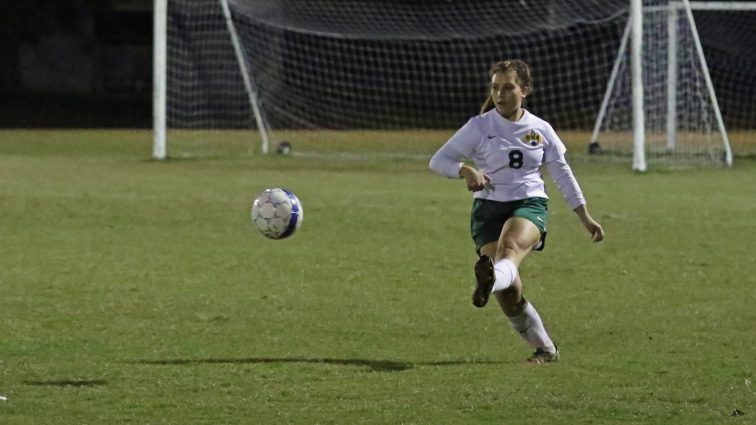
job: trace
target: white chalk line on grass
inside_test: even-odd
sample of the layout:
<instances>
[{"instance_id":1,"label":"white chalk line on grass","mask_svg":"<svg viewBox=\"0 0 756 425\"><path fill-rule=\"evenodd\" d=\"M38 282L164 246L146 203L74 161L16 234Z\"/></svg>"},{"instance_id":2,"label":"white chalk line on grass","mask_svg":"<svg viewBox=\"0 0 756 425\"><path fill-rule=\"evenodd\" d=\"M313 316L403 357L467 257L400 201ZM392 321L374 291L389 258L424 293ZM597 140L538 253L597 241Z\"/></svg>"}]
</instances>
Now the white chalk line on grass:
<instances>
[{"instance_id":1,"label":"white chalk line on grass","mask_svg":"<svg viewBox=\"0 0 756 425\"><path fill-rule=\"evenodd\" d=\"M307 151L303 152L295 151L290 154L295 157L306 158L324 158L345 160L362 161L373 159L394 159L426 161L430 159L431 155L423 154L394 153L382 152L361 153L349 152L323 152Z\"/></svg>"}]
</instances>

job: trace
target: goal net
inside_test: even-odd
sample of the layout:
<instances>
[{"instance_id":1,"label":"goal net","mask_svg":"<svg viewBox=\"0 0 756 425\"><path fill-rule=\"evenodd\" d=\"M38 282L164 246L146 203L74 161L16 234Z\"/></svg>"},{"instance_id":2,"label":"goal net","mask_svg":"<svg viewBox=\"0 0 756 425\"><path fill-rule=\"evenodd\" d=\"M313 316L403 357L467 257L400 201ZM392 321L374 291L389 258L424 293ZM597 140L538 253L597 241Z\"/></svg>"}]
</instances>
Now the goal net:
<instances>
[{"instance_id":1,"label":"goal net","mask_svg":"<svg viewBox=\"0 0 756 425\"><path fill-rule=\"evenodd\" d=\"M487 91L489 65L504 58L521 58L532 66L535 92L526 99L525 107L553 124L573 151L586 152L628 20L628 1L544 0L505 2L489 0L468 1L320 0L297 2L289 0L167 0L165 119L165 146L170 157L199 156L275 151L278 141L290 141L296 154L309 150L360 150L365 140L379 141L386 154L425 153L441 144L457 128L478 111ZM621 103L629 101L618 87L606 109L602 133L626 134ZM681 66L680 84L699 85L695 68ZM625 154L624 147L600 136L599 142L607 153ZM625 86L624 70L616 72L616 87ZM678 115L699 116L686 110L687 104L678 110ZM695 92L685 86L678 91L680 97ZM676 138L678 150L688 145ZM632 151L632 135L625 140ZM663 67L663 60L651 68Z\"/></svg>"},{"instance_id":2,"label":"goal net","mask_svg":"<svg viewBox=\"0 0 756 425\"><path fill-rule=\"evenodd\" d=\"M167 0L166 144L169 157L198 156L262 150L258 122L251 103L256 101L273 150L278 140L289 140L295 152L338 143L337 149L347 149L367 138L385 141L386 151L412 152L430 134L436 147L479 109L489 85L487 71L492 63L507 58L521 58L533 68L535 90L525 107L551 121L559 130L580 130L583 151L586 145L627 18L627 0L505 2L489 0L444 2L383 0L370 1L342 0L297 2L289 0L227 0L237 41L224 18L223 0ZM252 96L245 85L242 68L249 73ZM242 56L236 55L234 42L241 46Z\"/></svg>"},{"instance_id":3,"label":"goal net","mask_svg":"<svg viewBox=\"0 0 756 425\"><path fill-rule=\"evenodd\" d=\"M742 97L732 84L745 69L739 69L741 60L748 52L737 52L737 47L742 41L733 41L728 50L726 43L728 31L753 40L753 17L733 15L734 9L747 10L746 4L655 0L644 2L642 10L642 47L639 53L642 89L640 98L634 99L631 63L632 50L628 41L632 20L628 22L594 129L591 145L595 152L608 156L634 156L634 169L644 170L646 162L653 164L731 164L732 158L730 139L725 127L738 128L749 124L738 115L753 115L737 107L750 108L746 97ZM642 105L643 128L640 146L633 142L633 131L639 124L633 120L635 102ZM745 90L753 88L739 76ZM702 22L703 31L699 32L697 22ZM711 11L719 12L719 16L712 16ZM693 9L699 10L694 19ZM718 98L725 101L721 107Z\"/></svg>"}]
</instances>

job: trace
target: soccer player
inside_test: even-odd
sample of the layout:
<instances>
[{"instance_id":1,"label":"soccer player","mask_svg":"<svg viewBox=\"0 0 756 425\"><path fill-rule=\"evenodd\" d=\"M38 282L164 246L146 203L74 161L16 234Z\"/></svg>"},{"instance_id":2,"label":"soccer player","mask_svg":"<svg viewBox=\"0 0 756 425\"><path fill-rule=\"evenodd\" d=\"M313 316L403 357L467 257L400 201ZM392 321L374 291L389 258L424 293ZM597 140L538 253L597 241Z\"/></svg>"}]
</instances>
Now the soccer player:
<instances>
[{"instance_id":1,"label":"soccer player","mask_svg":"<svg viewBox=\"0 0 756 425\"><path fill-rule=\"evenodd\" d=\"M432 171L450 178L464 179L467 189L474 193L471 215L471 233L479 258L473 267L477 282L471 299L476 307L484 307L492 292L512 326L536 352L526 361L537 364L556 362L559 358L559 351L547 332L537 311L522 295L522 283L518 271L519 265L532 250L543 250L546 238L548 221L548 199L540 169L544 164L561 193L596 243L604 239L604 229L589 214L584 196L564 156L566 148L549 123L523 109L523 101L533 88L529 66L521 60L505 60L492 65L490 72L490 92L478 115L473 117L462 127L432 156L429 166ZM473 165L465 163L465 159L471 160Z\"/></svg>"}]
</instances>

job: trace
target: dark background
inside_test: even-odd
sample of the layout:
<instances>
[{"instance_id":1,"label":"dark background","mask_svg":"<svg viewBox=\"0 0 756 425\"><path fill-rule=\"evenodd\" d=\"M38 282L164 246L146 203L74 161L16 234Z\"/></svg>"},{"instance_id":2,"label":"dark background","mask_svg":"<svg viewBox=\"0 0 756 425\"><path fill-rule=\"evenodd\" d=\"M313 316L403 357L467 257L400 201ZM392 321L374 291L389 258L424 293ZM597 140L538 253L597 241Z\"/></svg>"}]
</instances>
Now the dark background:
<instances>
[{"instance_id":1,"label":"dark background","mask_svg":"<svg viewBox=\"0 0 756 425\"><path fill-rule=\"evenodd\" d=\"M0 0L0 124L0 128L89 128L93 127L148 128L152 126L152 0ZM696 19L701 33L710 35L703 43L715 81L718 96L729 127L752 128L756 119L756 107L751 100L756 96L753 72L756 67L756 41L753 37L744 39L727 29L737 12L726 15L709 14ZM473 95L470 105L465 104L456 115L465 116L479 104L477 81L471 81ZM429 118L421 123L400 123L413 126L432 125L446 126L461 119L455 115L453 120L445 116L437 124ZM591 127L595 107L591 104L590 113L586 110L586 126ZM571 109L562 105L548 115L557 118L560 111ZM428 106L408 105L416 110L434 110ZM470 70L469 75L480 76L480 70ZM295 33L290 41L294 47L297 43ZM450 63L445 66L459 67L464 64ZM414 46L401 46L411 52ZM603 82L606 76L594 75ZM229 110L217 109L226 116ZM728 109L737 104L737 112ZM322 120L333 122L333 116ZM482 63L488 63L492 58L485 58ZM545 93L544 99L554 98ZM726 73L727 78L717 78Z\"/></svg>"},{"instance_id":2,"label":"dark background","mask_svg":"<svg viewBox=\"0 0 756 425\"><path fill-rule=\"evenodd\" d=\"M0 127L11 128L41 127L60 128L103 127L151 127L152 103L152 0L0 0L0 103Z\"/></svg>"}]
</instances>

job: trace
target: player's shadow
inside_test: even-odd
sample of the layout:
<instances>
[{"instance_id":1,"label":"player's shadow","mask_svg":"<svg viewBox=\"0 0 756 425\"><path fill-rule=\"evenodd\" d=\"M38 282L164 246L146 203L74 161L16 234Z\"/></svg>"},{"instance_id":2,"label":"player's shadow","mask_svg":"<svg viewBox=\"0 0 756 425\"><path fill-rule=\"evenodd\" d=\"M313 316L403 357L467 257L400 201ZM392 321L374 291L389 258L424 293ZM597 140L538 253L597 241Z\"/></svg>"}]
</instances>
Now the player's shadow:
<instances>
[{"instance_id":1,"label":"player's shadow","mask_svg":"<svg viewBox=\"0 0 756 425\"><path fill-rule=\"evenodd\" d=\"M217 358L195 359L149 360L139 360L137 363L148 365L186 365L209 364L265 364L288 363L298 363L366 367L377 372L399 372L414 368L416 366L450 366L472 364L480 365L483 364L498 364L501 362L485 361L463 360L456 360L414 363L386 360L352 359L318 358L297 357L281 358L274 358L263 357L259 358Z\"/></svg>"},{"instance_id":2,"label":"player's shadow","mask_svg":"<svg viewBox=\"0 0 756 425\"><path fill-rule=\"evenodd\" d=\"M42 386L73 387L90 387L101 386L107 384L107 381L100 379L74 379L42 380L27 380L22 382L27 385Z\"/></svg>"}]
</instances>

